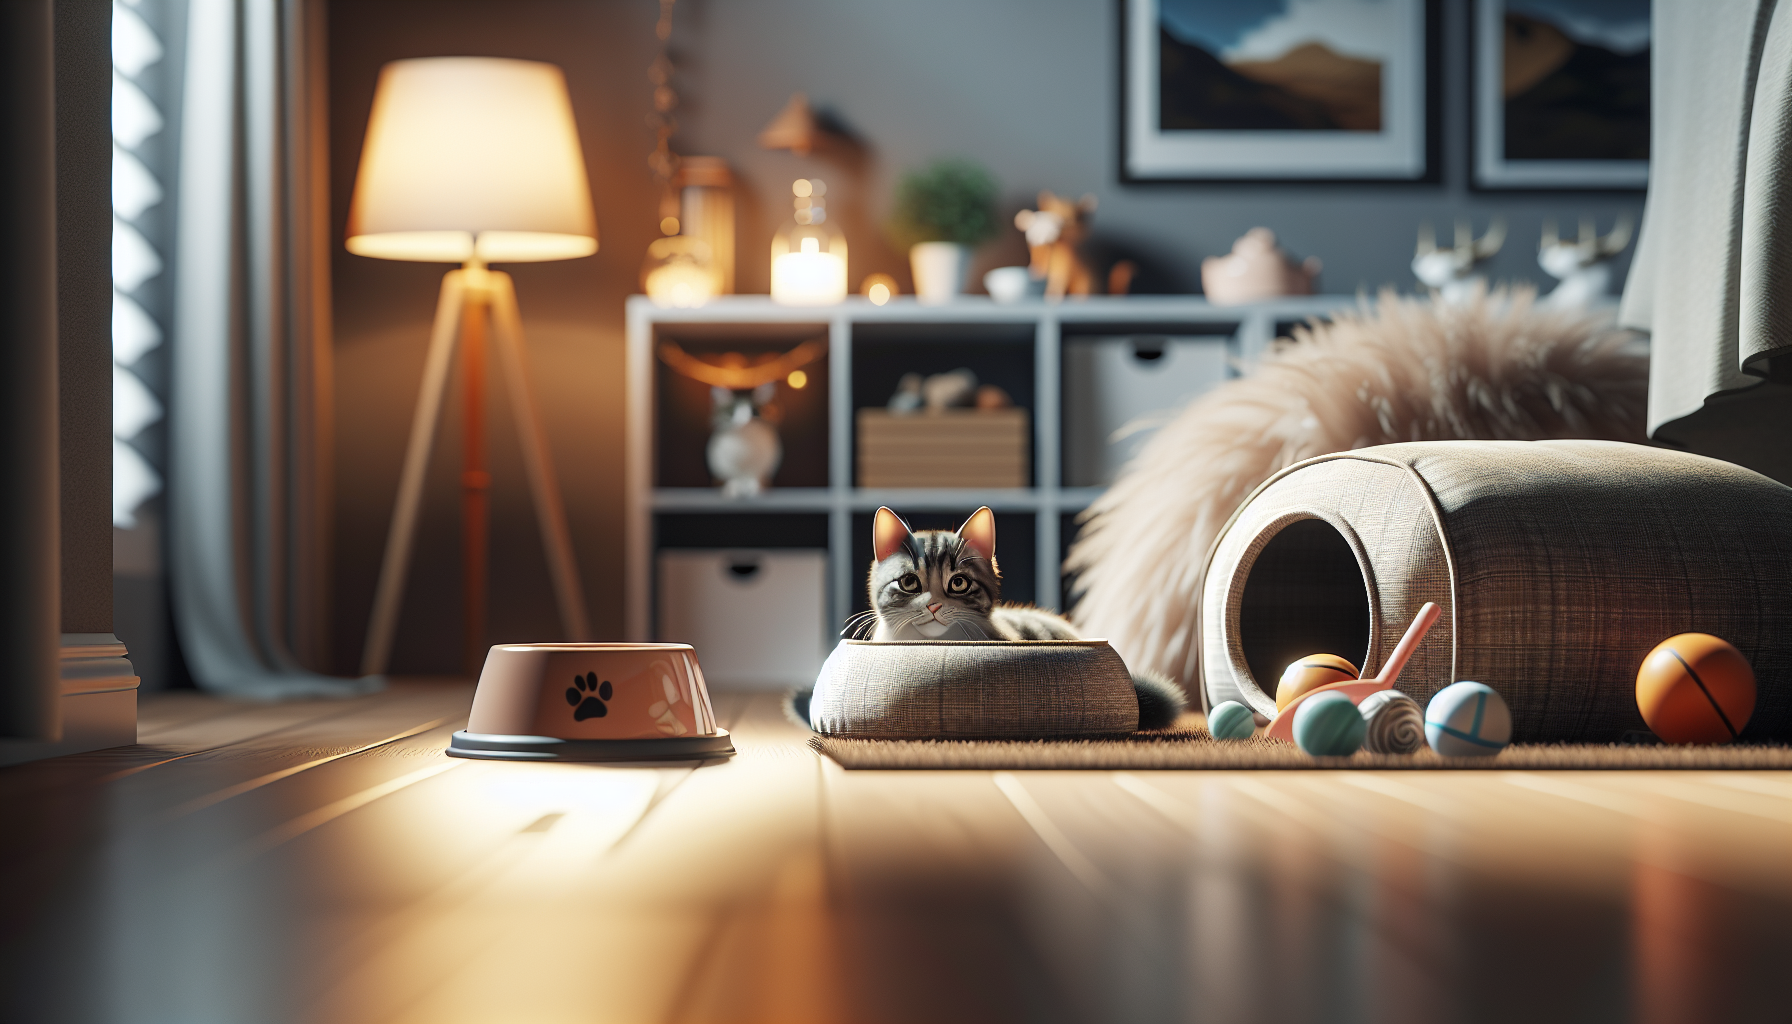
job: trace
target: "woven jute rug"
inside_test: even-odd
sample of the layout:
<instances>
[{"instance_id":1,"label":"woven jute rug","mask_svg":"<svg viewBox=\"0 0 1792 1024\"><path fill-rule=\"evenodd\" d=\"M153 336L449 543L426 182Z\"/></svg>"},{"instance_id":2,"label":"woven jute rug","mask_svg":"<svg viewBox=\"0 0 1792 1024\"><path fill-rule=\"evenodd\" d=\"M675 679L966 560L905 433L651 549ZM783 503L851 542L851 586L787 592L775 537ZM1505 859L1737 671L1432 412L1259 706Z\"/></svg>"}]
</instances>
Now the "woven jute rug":
<instances>
[{"instance_id":1,"label":"woven jute rug","mask_svg":"<svg viewBox=\"0 0 1792 1024\"><path fill-rule=\"evenodd\" d=\"M1361 751L1349 757L1312 757L1287 744L1260 737L1242 741L1217 741L1197 725L1102 739L975 740L886 740L812 736L810 746L847 769L894 770L1262 770L1364 769L1381 770L1792 770L1792 747L1781 745L1674 746L1655 744L1584 745L1568 744L1519 744L1491 757L1444 758L1427 749L1411 755L1381 755Z\"/></svg>"}]
</instances>

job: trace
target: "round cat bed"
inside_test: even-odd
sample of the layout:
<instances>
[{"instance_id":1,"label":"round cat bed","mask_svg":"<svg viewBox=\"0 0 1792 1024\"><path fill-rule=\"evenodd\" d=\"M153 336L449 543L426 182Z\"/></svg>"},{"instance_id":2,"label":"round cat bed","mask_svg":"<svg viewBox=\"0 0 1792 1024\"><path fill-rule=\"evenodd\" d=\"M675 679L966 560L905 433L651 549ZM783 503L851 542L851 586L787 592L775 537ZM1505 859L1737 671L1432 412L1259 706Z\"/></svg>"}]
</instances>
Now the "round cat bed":
<instances>
[{"instance_id":1,"label":"round cat bed","mask_svg":"<svg viewBox=\"0 0 1792 1024\"><path fill-rule=\"evenodd\" d=\"M1139 703L1126 665L1104 639L1069 641L955 641L878 643L843 639L821 668L810 704L811 726L823 735L866 738L1005 738L1117 734L1137 729Z\"/></svg>"},{"instance_id":2,"label":"round cat bed","mask_svg":"<svg viewBox=\"0 0 1792 1024\"><path fill-rule=\"evenodd\" d=\"M1324 456L1291 466L1264 483L1237 509L1210 552L1200 615L1204 705L1237 699L1265 717L1275 715L1274 687L1284 665L1305 654L1337 653L1376 674L1425 600L1440 604L1442 616L1408 663L1397 685L1421 703L1450 682L1475 679L1497 689L1512 709L1514 741L1610 742L1646 728L1634 702L1634 680L1643 658L1661 640L1684 631L1725 637L1748 657L1759 682L1758 700L1743 738L1792 739L1792 489L1741 467L1681 452L1601 441L1448 441L1386 445Z\"/></svg>"}]
</instances>

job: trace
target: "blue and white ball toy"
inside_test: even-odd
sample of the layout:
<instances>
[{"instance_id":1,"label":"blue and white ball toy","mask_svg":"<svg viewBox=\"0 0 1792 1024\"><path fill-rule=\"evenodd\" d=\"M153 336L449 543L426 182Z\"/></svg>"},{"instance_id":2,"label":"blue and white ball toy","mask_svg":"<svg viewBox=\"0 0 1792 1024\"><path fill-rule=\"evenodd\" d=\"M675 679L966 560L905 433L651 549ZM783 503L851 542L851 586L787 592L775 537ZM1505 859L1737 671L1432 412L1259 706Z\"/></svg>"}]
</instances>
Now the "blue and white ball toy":
<instances>
[{"instance_id":1,"label":"blue and white ball toy","mask_svg":"<svg viewBox=\"0 0 1792 1024\"><path fill-rule=\"evenodd\" d=\"M1300 749L1313 756L1351 756L1362 746L1367 732L1365 720L1347 695L1334 691L1320 693L1306 698L1296 709L1292 725L1293 738Z\"/></svg>"},{"instance_id":2,"label":"blue and white ball toy","mask_svg":"<svg viewBox=\"0 0 1792 1024\"><path fill-rule=\"evenodd\" d=\"M1461 681L1445 688L1433 696L1425 712L1425 736L1432 749L1440 755L1450 757L1495 756L1509 744L1511 736L1511 715L1506 703L1492 688L1479 682Z\"/></svg>"},{"instance_id":3,"label":"blue and white ball toy","mask_svg":"<svg viewBox=\"0 0 1792 1024\"><path fill-rule=\"evenodd\" d=\"M1215 706L1208 715L1208 725L1211 735L1218 740L1240 740L1250 738L1255 730L1255 722L1253 714L1247 706L1238 701L1228 701Z\"/></svg>"}]
</instances>

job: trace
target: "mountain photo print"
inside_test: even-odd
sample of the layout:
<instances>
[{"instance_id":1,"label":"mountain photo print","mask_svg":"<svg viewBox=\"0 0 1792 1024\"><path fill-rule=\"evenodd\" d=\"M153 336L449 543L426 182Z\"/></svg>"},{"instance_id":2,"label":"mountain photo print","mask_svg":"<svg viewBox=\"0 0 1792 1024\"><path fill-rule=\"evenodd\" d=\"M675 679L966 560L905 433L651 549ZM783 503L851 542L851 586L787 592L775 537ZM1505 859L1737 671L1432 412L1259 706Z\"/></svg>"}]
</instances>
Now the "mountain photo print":
<instances>
[{"instance_id":1,"label":"mountain photo print","mask_svg":"<svg viewBox=\"0 0 1792 1024\"><path fill-rule=\"evenodd\" d=\"M1122 86L1125 98L1124 169L1128 180L1225 179L1250 180L1302 179L1415 180L1427 174L1427 4L1422 0L1124 0L1126 44Z\"/></svg>"},{"instance_id":2,"label":"mountain photo print","mask_svg":"<svg viewBox=\"0 0 1792 1024\"><path fill-rule=\"evenodd\" d=\"M1476 99L1476 185L1488 188L1641 188L1646 185L1649 151L1650 95L1650 0L1478 0L1475 19Z\"/></svg>"}]
</instances>

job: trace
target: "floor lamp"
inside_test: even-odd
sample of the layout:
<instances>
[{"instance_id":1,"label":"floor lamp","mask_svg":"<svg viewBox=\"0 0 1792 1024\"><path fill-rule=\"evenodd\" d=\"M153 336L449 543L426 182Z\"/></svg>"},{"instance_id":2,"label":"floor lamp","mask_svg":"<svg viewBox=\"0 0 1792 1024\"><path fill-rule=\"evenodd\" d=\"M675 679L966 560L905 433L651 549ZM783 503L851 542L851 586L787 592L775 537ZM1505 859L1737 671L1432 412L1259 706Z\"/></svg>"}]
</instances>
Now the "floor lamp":
<instances>
[{"instance_id":1,"label":"floor lamp","mask_svg":"<svg viewBox=\"0 0 1792 1024\"><path fill-rule=\"evenodd\" d=\"M562 72L552 64L493 58L429 58L391 62L382 69L364 144L348 224L348 251L375 258L463 264L444 276L360 668L365 675L383 673L388 665L422 498L424 479L457 349L463 387L462 518L465 651L467 671L477 673L484 657L490 476L485 461L486 340L489 334L503 368L564 632L574 641L590 639L586 610L552 463L528 382L523 339L512 279L487 264L578 258L597 251L596 229L582 155Z\"/></svg>"}]
</instances>

